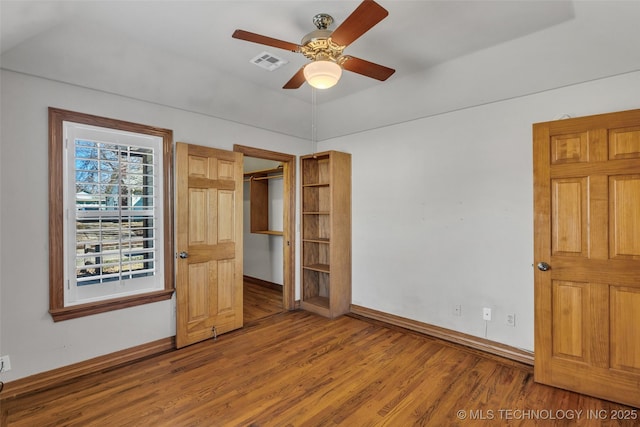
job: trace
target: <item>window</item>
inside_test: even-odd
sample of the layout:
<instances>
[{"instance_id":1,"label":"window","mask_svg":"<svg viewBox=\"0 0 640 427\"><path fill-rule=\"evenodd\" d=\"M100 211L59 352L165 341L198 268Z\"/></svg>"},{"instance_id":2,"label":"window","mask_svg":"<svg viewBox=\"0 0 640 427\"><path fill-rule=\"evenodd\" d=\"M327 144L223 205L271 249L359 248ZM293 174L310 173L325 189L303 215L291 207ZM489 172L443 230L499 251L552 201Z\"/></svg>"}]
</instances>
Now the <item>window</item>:
<instances>
[{"instance_id":1,"label":"window","mask_svg":"<svg viewBox=\"0 0 640 427\"><path fill-rule=\"evenodd\" d=\"M50 312L56 321L167 299L171 297L173 290L173 247L171 195L172 131L50 108Z\"/></svg>"}]
</instances>

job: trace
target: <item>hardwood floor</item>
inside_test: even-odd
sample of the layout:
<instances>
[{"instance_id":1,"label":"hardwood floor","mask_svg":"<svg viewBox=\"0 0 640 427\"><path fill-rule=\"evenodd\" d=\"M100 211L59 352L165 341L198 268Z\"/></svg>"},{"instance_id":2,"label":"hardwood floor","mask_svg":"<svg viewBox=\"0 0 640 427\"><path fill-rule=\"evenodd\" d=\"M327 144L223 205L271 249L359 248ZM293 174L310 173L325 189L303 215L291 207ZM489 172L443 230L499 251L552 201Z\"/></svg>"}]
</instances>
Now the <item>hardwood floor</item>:
<instances>
[{"instance_id":1,"label":"hardwood floor","mask_svg":"<svg viewBox=\"0 0 640 427\"><path fill-rule=\"evenodd\" d=\"M283 296L281 286L279 288L275 286L271 287L255 283L249 280L244 280L243 308L244 312L243 318L245 325L254 321L283 311Z\"/></svg>"},{"instance_id":2,"label":"hardwood floor","mask_svg":"<svg viewBox=\"0 0 640 427\"><path fill-rule=\"evenodd\" d=\"M639 416L639 410L534 383L531 367L501 359L401 329L351 315L331 320L303 311L276 314L250 323L243 329L219 336L216 341L210 340L119 368L89 375L40 393L2 402L3 420L10 426L322 426L334 425L355 426L427 426L526 425L565 426L637 425L637 420L613 420L617 418Z\"/></svg>"}]
</instances>

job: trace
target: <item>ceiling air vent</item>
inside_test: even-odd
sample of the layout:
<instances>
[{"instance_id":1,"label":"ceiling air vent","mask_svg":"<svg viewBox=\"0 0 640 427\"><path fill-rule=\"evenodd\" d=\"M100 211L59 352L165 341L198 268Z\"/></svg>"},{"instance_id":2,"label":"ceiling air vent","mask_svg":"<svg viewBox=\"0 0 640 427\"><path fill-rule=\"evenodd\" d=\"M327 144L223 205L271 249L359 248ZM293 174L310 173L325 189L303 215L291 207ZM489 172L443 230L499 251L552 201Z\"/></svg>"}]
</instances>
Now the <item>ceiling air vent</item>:
<instances>
[{"instance_id":1,"label":"ceiling air vent","mask_svg":"<svg viewBox=\"0 0 640 427\"><path fill-rule=\"evenodd\" d=\"M250 62L262 68L272 71L289 62L267 52L262 52L257 56L250 60Z\"/></svg>"}]
</instances>

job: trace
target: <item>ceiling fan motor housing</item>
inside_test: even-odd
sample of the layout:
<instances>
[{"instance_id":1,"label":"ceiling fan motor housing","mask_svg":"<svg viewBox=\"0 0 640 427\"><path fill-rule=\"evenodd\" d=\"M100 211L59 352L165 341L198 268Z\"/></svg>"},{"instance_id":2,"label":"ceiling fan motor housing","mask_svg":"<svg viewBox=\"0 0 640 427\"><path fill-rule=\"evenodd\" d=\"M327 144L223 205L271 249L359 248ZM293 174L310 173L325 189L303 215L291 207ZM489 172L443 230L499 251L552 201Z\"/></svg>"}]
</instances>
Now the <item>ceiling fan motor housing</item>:
<instances>
[{"instance_id":1,"label":"ceiling fan motor housing","mask_svg":"<svg viewBox=\"0 0 640 427\"><path fill-rule=\"evenodd\" d=\"M339 62L339 59L342 55L342 53L346 46L339 45L332 41L330 37L332 33L332 30L318 29L306 35L302 40L300 48L300 51L303 55L312 60L331 60L335 62Z\"/></svg>"}]
</instances>

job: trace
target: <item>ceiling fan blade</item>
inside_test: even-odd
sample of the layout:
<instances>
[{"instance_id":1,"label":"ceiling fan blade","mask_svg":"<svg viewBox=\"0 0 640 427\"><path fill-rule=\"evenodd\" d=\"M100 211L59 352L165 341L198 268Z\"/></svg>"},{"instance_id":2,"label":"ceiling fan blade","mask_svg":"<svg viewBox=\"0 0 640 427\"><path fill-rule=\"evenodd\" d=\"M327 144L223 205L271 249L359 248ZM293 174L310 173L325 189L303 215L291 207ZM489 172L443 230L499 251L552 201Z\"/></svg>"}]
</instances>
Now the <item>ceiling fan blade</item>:
<instances>
[{"instance_id":1,"label":"ceiling fan blade","mask_svg":"<svg viewBox=\"0 0 640 427\"><path fill-rule=\"evenodd\" d=\"M304 71L304 67L302 67L283 87L283 89L295 89L300 88L305 81Z\"/></svg>"},{"instance_id":2,"label":"ceiling fan blade","mask_svg":"<svg viewBox=\"0 0 640 427\"><path fill-rule=\"evenodd\" d=\"M273 38L250 32L238 29L234 31L232 37L243 40L256 43L274 47L294 52L298 52L300 47L299 45L294 43L288 42Z\"/></svg>"},{"instance_id":3,"label":"ceiling fan blade","mask_svg":"<svg viewBox=\"0 0 640 427\"><path fill-rule=\"evenodd\" d=\"M342 65L343 69L382 81L384 81L390 77L396 70L377 64L352 56L346 56L347 60Z\"/></svg>"},{"instance_id":4,"label":"ceiling fan blade","mask_svg":"<svg viewBox=\"0 0 640 427\"><path fill-rule=\"evenodd\" d=\"M330 37L332 41L342 46L346 46L350 44L374 26L388 15L388 11L372 0L364 0L339 27L334 30Z\"/></svg>"}]
</instances>

